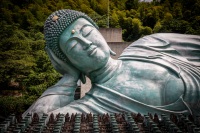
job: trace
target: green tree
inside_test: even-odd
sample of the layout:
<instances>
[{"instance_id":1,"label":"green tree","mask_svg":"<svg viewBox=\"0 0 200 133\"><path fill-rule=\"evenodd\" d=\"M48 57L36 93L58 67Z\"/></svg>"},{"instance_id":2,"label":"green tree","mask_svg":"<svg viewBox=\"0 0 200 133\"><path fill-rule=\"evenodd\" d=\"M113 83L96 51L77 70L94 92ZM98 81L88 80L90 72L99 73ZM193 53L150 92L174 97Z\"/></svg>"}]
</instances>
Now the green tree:
<instances>
[{"instance_id":1,"label":"green tree","mask_svg":"<svg viewBox=\"0 0 200 133\"><path fill-rule=\"evenodd\" d=\"M9 100L5 103L10 104L11 109L9 106L4 106L5 112L10 109L12 110L21 108L24 109L28 107L31 103L28 104L24 99L29 99L29 95L31 97L29 102L34 101L33 99L37 98L45 89L55 83L60 77L60 76L53 68L44 50L45 44L43 30L44 23L47 17L53 12L60 9L71 9L81 11L87 14L101 27L107 27L108 9L108 0L55 0L23 0L19 1L9 0L0 0L0 10L1 14L0 19L1 19L0 26L1 26L0 33L0 90L5 89L9 89L8 93L16 92L10 89L18 89L23 92L23 96L19 98L8 98ZM174 32L200 35L200 0L162 0L159 2L155 0L151 2L141 2L138 0L109 0L109 5L110 27L122 28L123 34L123 40L128 41L133 41L145 35L160 32ZM16 99L16 102L11 101ZM19 103L24 106L19 106ZM15 103L18 107L14 106Z\"/></svg>"},{"instance_id":2,"label":"green tree","mask_svg":"<svg viewBox=\"0 0 200 133\"><path fill-rule=\"evenodd\" d=\"M195 16L192 21L191 24L192 29L194 29L194 31L190 34L195 34L200 35L200 16Z\"/></svg>"},{"instance_id":3,"label":"green tree","mask_svg":"<svg viewBox=\"0 0 200 133\"><path fill-rule=\"evenodd\" d=\"M173 8L173 16L177 19L182 19L183 15L182 14L182 4L180 3L174 3Z\"/></svg>"},{"instance_id":4,"label":"green tree","mask_svg":"<svg viewBox=\"0 0 200 133\"><path fill-rule=\"evenodd\" d=\"M139 0L127 0L125 4L126 5L126 9L130 10L133 9L137 10L139 5Z\"/></svg>"},{"instance_id":5,"label":"green tree","mask_svg":"<svg viewBox=\"0 0 200 133\"><path fill-rule=\"evenodd\" d=\"M145 27L141 27L141 34L140 32L141 36L149 35L153 33L152 29L150 27L146 26Z\"/></svg>"},{"instance_id":6,"label":"green tree","mask_svg":"<svg viewBox=\"0 0 200 133\"><path fill-rule=\"evenodd\" d=\"M3 38L0 43L1 48L0 59L0 68L1 72L0 77L0 83L1 89L14 89L23 90L23 92L27 92L28 89L30 91L29 87L30 88L34 88L33 86L38 89L43 89L39 93L35 94L39 96L47 87L51 85L59 78L59 74L55 72L55 71L50 64L50 62L44 50L44 37L42 33L40 32L35 33L33 32L28 33L27 31L21 30L16 26L18 25L9 25L3 24L4 26L0 31L0 37ZM55 79L54 81L53 79L48 77L54 77ZM32 78L33 76L34 74L34 78Z\"/></svg>"},{"instance_id":7,"label":"green tree","mask_svg":"<svg viewBox=\"0 0 200 133\"><path fill-rule=\"evenodd\" d=\"M153 28L155 25L157 21L156 16L155 17L152 13L148 13L145 17L143 21L143 25L146 26Z\"/></svg>"},{"instance_id":8,"label":"green tree","mask_svg":"<svg viewBox=\"0 0 200 133\"><path fill-rule=\"evenodd\" d=\"M154 27L153 29L153 33L159 33L162 27L161 23L160 22L159 20Z\"/></svg>"},{"instance_id":9,"label":"green tree","mask_svg":"<svg viewBox=\"0 0 200 133\"><path fill-rule=\"evenodd\" d=\"M119 28L120 27L119 23L119 19L117 14L115 10L114 10L111 15L110 22L110 27L114 27Z\"/></svg>"}]
</instances>

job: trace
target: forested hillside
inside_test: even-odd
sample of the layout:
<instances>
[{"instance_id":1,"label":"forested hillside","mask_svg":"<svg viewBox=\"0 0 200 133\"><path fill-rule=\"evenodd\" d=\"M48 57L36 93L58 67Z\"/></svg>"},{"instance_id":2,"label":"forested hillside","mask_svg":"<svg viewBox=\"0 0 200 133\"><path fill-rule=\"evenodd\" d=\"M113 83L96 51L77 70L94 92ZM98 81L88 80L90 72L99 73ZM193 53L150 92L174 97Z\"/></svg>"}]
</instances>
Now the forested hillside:
<instances>
[{"instance_id":1,"label":"forested hillside","mask_svg":"<svg viewBox=\"0 0 200 133\"><path fill-rule=\"evenodd\" d=\"M1 13L0 18L0 64L0 110L0 116L6 116L11 113L19 113L24 111L27 107L31 105L34 100L41 95L44 90L55 83L60 77L60 76L53 68L44 50L45 42L43 32L43 25L46 18L54 11L61 9L72 9L81 11L87 14L101 27L113 27L122 28L123 32L123 41L133 41L145 35L161 32L170 32L200 35L200 0L160 0L160 2L154 0L150 3L140 2L137 0L109 0L109 14L108 11L108 0L0 0ZM108 13L109 15L109 25L108 22ZM11 94L15 96L6 96Z\"/></svg>"}]
</instances>

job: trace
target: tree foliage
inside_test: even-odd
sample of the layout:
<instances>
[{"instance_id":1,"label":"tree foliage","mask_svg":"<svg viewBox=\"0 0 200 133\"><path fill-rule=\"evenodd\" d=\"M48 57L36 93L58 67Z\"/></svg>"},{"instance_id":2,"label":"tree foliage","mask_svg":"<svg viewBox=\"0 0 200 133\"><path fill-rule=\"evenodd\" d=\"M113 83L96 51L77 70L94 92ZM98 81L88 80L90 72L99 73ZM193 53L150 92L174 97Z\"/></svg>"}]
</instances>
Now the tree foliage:
<instances>
[{"instance_id":1,"label":"tree foliage","mask_svg":"<svg viewBox=\"0 0 200 133\"><path fill-rule=\"evenodd\" d=\"M9 92L18 90L24 96L20 98L15 98L17 107L12 107L14 103L10 104L10 109L17 109L18 106L24 110L25 108L20 105L28 106L27 102L25 103L24 98L31 97L29 101L31 101L41 95L44 90L56 82L61 77L53 68L44 50L45 44L43 32L43 25L46 19L53 11L61 9L71 9L81 11L87 14L101 27L107 27L107 20L109 15L109 26L113 28L122 28L123 34L123 40L128 41L133 41L145 35L160 32L173 32L187 34L193 34L200 35L200 0L159 0L154 0L151 2L141 2L137 0L79 0L75 1L71 0L22 0L18 1L10 0L1 0L0 3L1 20L0 25L1 26L0 33L0 90L1 94L5 90L9 90ZM15 99L9 98L6 102L9 106L9 100L10 102ZM7 111L8 106L4 106ZM108 5L109 7L109 14L108 12Z\"/></svg>"}]
</instances>

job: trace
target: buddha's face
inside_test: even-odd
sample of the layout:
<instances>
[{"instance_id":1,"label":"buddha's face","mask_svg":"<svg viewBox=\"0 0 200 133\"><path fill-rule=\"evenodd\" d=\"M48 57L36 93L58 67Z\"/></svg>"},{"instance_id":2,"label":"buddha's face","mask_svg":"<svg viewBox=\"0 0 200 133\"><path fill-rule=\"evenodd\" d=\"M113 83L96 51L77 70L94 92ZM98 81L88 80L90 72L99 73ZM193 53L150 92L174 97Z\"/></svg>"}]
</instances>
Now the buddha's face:
<instances>
[{"instance_id":1,"label":"buddha's face","mask_svg":"<svg viewBox=\"0 0 200 133\"><path fill-rule=\"evenodd\" d=\"M110 56L110 49L105 40L101 34L90 22L83 18L79 18L74 22L62 33L60 37L59 44L61 49L71 62L73 65L86 74L90 72L98 69L104 66L107 62Z\"/></svg>"}]
</instances>

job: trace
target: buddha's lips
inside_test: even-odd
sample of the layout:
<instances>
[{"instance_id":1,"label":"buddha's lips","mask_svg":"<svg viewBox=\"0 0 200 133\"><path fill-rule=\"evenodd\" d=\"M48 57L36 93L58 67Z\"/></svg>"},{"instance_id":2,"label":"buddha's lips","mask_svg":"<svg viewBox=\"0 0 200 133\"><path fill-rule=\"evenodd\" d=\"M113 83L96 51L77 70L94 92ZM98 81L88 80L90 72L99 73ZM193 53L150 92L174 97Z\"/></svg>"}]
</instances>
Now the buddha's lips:
<instances>
[{"instance_id":1,"label":"buddha's lips","mask_svg":"<svg viewBox=\"0 0 200 133\"><path fill-rule=\"evenodd\" d=\"M96 50L97 46L93 45L91 45L87 50L88 55L91 55L96 52Z\"/></svg>"}]
</instances>

